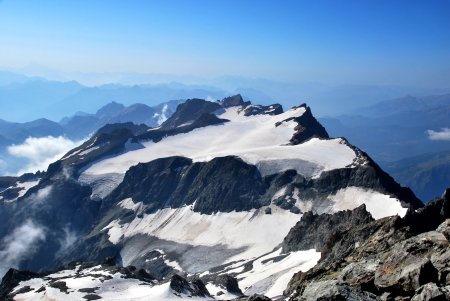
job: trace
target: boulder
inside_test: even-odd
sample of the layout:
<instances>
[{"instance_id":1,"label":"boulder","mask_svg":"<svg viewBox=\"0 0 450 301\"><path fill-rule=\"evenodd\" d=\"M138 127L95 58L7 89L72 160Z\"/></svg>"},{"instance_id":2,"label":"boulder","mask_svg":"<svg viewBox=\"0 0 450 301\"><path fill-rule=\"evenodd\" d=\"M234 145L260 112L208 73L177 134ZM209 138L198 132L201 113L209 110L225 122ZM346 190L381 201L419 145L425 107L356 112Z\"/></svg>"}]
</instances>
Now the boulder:
<instances>
[{"instance_id":1,"label":"boulder","mask_svg":"<svg viewBox=\"0 0 450 301\"><path fill-rule=\"evenodd\" d=\"M416 292L411 301L443 301L447 300L446 296L445 295L439 287L434 283L427 283L419 288Z\"/></svg>"},{"instance_id":2,"label":"boulder","mask_svg":"<svg viewBox=\"0 0 450 301\"><path fill-rule=\"evenodd\" d=\"M368 260L354 263L350 263L347 267L344 268L338 278L341 283L345 283L352 286L357 286L364 290L369 291L374 291L374 283L375 273L378 267L378 261L374 260Z\"/></svg>"}]
</instances>

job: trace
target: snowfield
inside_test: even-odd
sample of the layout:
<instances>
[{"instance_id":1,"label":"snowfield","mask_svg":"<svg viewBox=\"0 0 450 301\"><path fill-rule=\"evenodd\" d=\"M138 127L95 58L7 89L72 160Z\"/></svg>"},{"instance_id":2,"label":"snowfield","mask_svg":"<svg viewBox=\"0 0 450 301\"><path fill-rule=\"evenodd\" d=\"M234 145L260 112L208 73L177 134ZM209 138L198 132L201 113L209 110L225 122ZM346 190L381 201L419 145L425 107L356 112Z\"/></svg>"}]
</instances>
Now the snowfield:
<instances>
[{"instance_id":1,"label":"snowfield","mask_svg":"<svg viewBox=\"0 0 450 301\"><path fill-rule=\"evenodd\" d=\"M230 249L244 249L244 251L233 257L225 258L223 263L255 258L271 251L281 242L288 232L302 216L274 206L271 214L265 214L263 210L255 210L240 212L233 212L227 213L221 212L211 215L201 214L193 211L191 205L176 209L166 208L152 214L144 214L142 218L137 217L130 223L111 222L104 230L108 231L109 239L113 244L118 244L122 239L132 237L139 234L145 234L166 240L184 244L210 246L223 245ZM125 257L121 259L125 262L131 261ZM136 208L129 203L125 206ZM121 207L126 203L122 200ZM200 272L187 270L187 272Z\"/></svg>"},{"instance_id":2,"label":"snowfield","mask_svg":"<svg viewBox=\"0 0 450 301\"><path fill-rule=\"evenodd\" d=\"M322 171L345 167L351 164L356 157L355 152L340 139L323 140L314 138L304 143L297 145L287 145L295 132L296 122L283 120L302 115L305 111L304 107L288 110L282 114L273 116L267 115L244 116L238 112L241 107L231 107L217 117L231 120L223 124L199 128L187 133L168 137L157 143L151 141L141 142L144 148L130 151L116 157L103 160L93 165L83 173L87 175L95 175L124 173L132 166L142 162L148 162L158 158L174 156L182 156L190 158L195 162L205 162L217 157L233 155L238 156L249 164L257 165L262 173L274 173L294 168L301 174L307 177L319 176ZM283 122L278 126L274 126L278 122ZM264 168L267 164L271 168ZM302 167L306 164L306 168Z\"/></svg>"},{"instance_id":3,"label":"snowfield","mask_svg":"<svg viewBox=\"0 0 450 301\"><path fill-rule=\"evenodd\" d=\"M66 270L40 278L34 278L30 280L20 282L13 292L17 292L26 287L31 288L28 292L17 294L14 299L17 301L43 301L58 300L73 301L86 300L85 296L93 294L99 296L103 300L132 301L145 301L149 300L160 301L171 301L183 299L198 300L206 300L206 298L184 295L180 296L171 290L169 282L161 284L153 284L130 278L124 278L123 274L110 272L98 266L82 270L77 267L73 270ZM67 287L67 293L56 287L52 287L52 283L59 282L64 282ZM93 290L90 294L87 289Z\"/></svg>"}]
</instances>

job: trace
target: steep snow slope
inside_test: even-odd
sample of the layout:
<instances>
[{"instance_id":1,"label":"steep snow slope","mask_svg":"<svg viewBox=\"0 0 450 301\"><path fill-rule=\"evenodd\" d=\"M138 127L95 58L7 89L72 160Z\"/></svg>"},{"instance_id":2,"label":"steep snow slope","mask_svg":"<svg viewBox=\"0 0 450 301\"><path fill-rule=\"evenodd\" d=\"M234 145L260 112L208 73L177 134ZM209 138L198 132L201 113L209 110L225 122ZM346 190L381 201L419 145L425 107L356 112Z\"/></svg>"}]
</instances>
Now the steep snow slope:
<instances>
[{"instance_id":1,"label":"steep snow slope","mask_svg":"<svg viewBox=\"0 0 450 301\"><path fill-rule=\"evenodd\" d=\"M297 123L291 118L301 116L306 110L302 107L294 108L278 115L264 115L244 116L240 107L232 107L226 109L224 113L218 114L219 118L231 120L223 124L199 128L187 133L168 137L157 143L151 142L142 142L145 148L128 152L122 155L112 158L103 160L93 165L83 173L87 175L95 175L111 173L124 173L130 167L140 162L147 162L161 157L180 156L191 158L195 161L208 161L215 157L234 155L238 156L248 163L258 166L263 174L274 173L293 168L306 177L318 176L322 171L345 167L353 163L356 157L355 152L340 139L323 140L315 138L298 145L288 145L295 131Z\"/></svg>"},{"instance_id":2,"label":"steep snow slope","mask_svg":"<svg viewBox=\"0 0 450 301\"><path fill-rule=\"evenodd\" d=\"M222 258L224 263L254 258L271 251L281 242L290 229L299 219L299 215L286 210L274 207L271 214L265 214L263 210L257 210L225 213L221 212L212 215L202 214L192 211L191 205L175 209L163 209L154 214L143 214L141 218L137 216L129 223L120 223L120 221L112 221L104 230L108 230L109 240L117 245L121 240L140 234L144 234L183 244L210 246L222 245L229 249L241 250L237 255L227 258ZM194 268L190 268L188 263L179 263L189 273L202 272L208 267L208 263L202 266L198 265ZM120 205L139 210L140 204L131 205L130 201L123 200ZM122 254L122 259L125 265L130 263L134 260ZM216 261L211 258L211 263Z\"/></svg>"}]
</instances>

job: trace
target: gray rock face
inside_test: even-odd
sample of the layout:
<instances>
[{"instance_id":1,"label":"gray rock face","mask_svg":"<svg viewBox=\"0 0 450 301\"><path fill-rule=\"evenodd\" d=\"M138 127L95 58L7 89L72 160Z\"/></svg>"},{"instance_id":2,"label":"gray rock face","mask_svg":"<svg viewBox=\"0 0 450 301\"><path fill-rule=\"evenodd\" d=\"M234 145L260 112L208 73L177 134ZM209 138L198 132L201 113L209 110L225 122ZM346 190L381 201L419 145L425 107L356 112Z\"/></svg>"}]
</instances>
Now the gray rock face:
<instances>
[{"instance_id":1,"label":"gray rock face","mask_svg":"<svg viewBox=\"0 0 450 301\"><path fill-rule=\"evenodd\" d=\"M353 262L344 268L338 278L339 282L348 284L352 286L356 285L361 287L362 289L369 288L373 285L373 281L376 270L379 264L377 260L366 260L368 261Z\"/></svg>"},{"instance_id":2,"label":"gray rock face","mask_svg":"<svg viewBox=\"0 0 450 301\"><path fill-rule=\"evenodd\" d=\"M342 211L335 214L326 214L318 215L311 212L306 212L301 219L289 232L282 243L283 251L288 252L314 248L322 252L322 250L329 240L336 234L350 229L358 225L366 224L374 220L366 210L364 205L363 205L351 211L350 210Z\"/></svg>"},{"instance_id":3,"label":"gray rock face","mask_svg":"<svg viewBox=\"0 0 450 301\"><path fill-rule=\"evenodd\" d=\"M425 283L437 281L438 273L429 260L415 257L409 257L405 254L400 254L381 265L377 270L375 274L375 285L381 290L393 291L410 292L418 288Z\"/></svg>"},{"instance_id":4,"label":"gray rock face","mask_svg":"<svg viewBox=\"0 0 450 301\"><path fill-rule=\"evenodd\" d=\"M249 104L249 102L245 102L240 94L238 94L233 96L227 97L225 98L220 101L221 106L225 108L236 106L245 106Z\"/></svg>"},{"instance_id":5,"label":"gray rock face","mask_svg":"<svg viewBox=\"0 0 450 301\"><path fill-rule=\"evenodd\" d=\"M208 162L192 163L191 159L180 157L173 157L158 159L145 164L139 164L130 168L126 174L123 181L110 195L107 202L118 201L131 197L136 202L144 202L147 206L147 211L152 212L165 207L178 208L185 204L189 205L195 202L194 211L208 214L219 211L224 212L248 210L254 208L258 208L264 205L260 197L265 193L267 187L255 166L249 165L237 157L229 156L214 159Z\"/></svg>"},{"instance_id":6,"label":"gray rock face","mask_svg":"<svg viewBox=\"0 0 450 301\"><path fill-rule=\"evenodd\" d=\"M346 300L357 301L365 301L378 300L376 296L373 294L356 289L344 284L339 283L335 280L326 280L324 281L312 282L307 285L303 293L297 300L300 301L323 301L327 300L334 301Z\"/></svg>"},{"instance_id":7,"label":"gray rock face","mask_svg":"<svg viewBox=\"0 0 450 301\"><path fill-rule=\"evenodd\" d=\"M405 293L409 293L414 291L424 284L431 282L438 282L439 272L429 259L432 255L446 249L449 243L445 236L438 232L433 231L421 234L410 238L395 245L387 252L381 256L381 263L375 274L375 284L380 290L395 291L399 291Z\"/></svg>"}]
</instances>

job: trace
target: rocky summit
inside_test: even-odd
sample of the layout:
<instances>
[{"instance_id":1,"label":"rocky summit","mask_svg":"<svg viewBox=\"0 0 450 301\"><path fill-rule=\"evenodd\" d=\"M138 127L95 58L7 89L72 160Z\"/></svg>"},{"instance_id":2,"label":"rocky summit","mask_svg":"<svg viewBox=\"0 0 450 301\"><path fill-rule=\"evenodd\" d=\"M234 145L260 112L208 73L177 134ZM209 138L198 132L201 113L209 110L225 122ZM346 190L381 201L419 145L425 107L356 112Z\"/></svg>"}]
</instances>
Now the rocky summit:
<instances>
[{"instance_id":1,"label":"rocky summit","mask_svg":"<svg viewBox=\"0 0 450 301\"><path fill-rule=\"evenodd\" d=\"M190 99L182 103L155 128L145 124L115 123L102 126L87 140L50 165L45 172L0 178L0 272L3 278L0 288L0 300L262 300L446 300L450 298L450 207L450 190L425 206L410 189L400 185L363 151L343 137L331 137L314 116L310 107L302 104L286 110L280 104L258 105L235 95L216 101ZM112 104L110 110L124 110Z\"/></svg>"}]
</instances>

